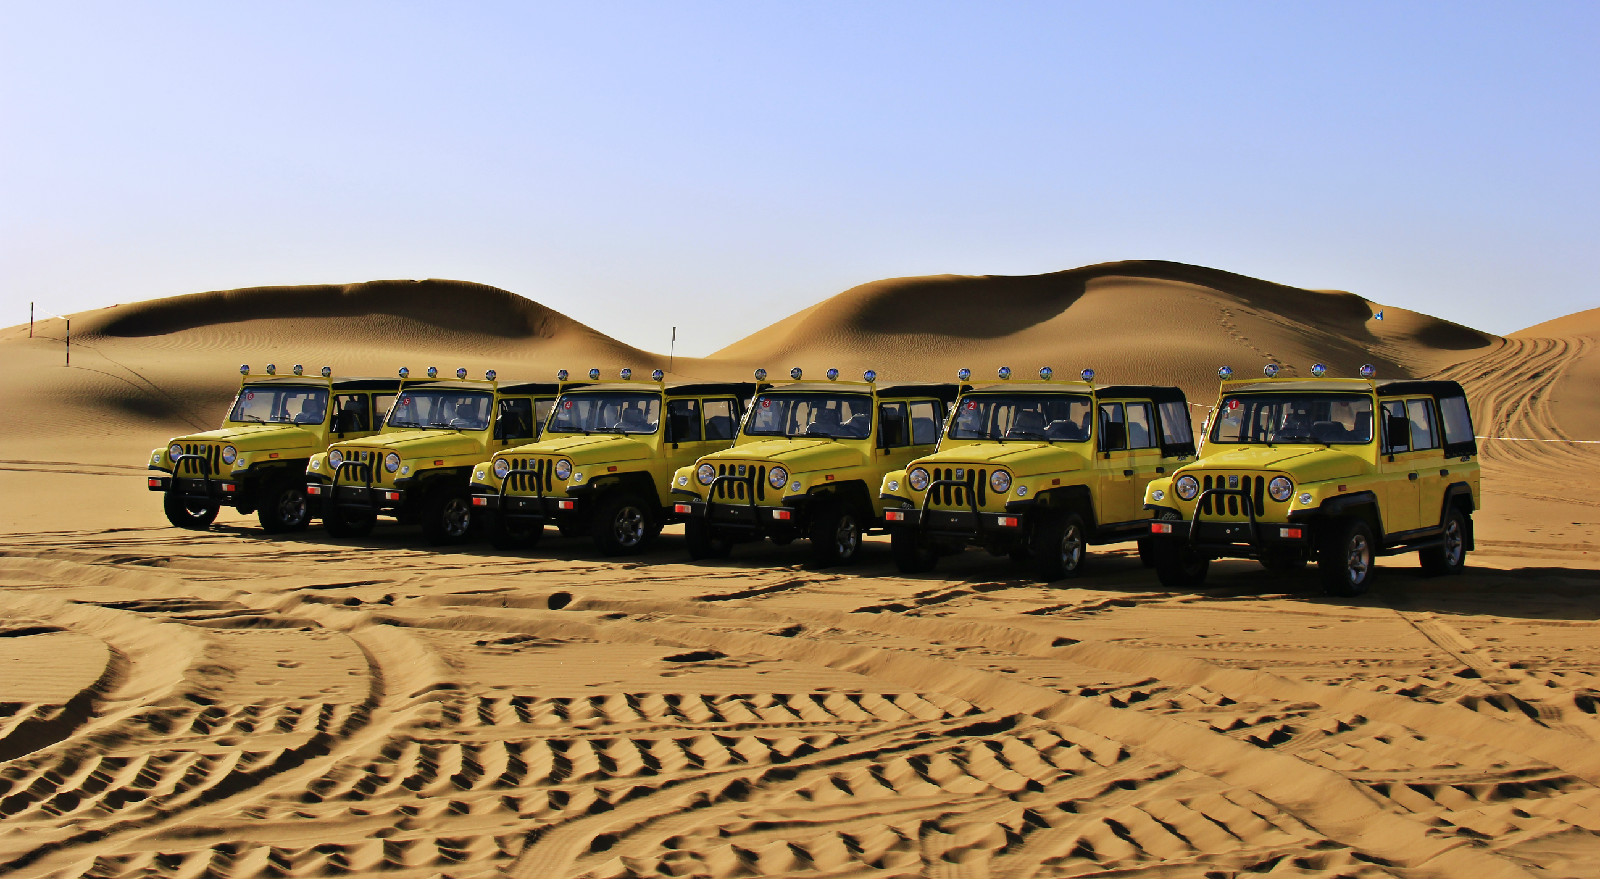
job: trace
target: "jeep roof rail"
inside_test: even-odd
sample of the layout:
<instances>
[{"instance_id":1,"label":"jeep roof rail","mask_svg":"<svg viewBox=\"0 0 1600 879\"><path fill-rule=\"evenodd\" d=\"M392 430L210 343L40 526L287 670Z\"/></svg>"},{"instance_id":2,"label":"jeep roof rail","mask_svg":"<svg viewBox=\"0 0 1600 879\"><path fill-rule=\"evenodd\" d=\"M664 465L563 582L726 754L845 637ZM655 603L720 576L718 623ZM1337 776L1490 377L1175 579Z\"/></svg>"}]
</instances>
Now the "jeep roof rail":
<instances>
[{"instance_id":1,"label":"jeep roof rail","mask_svg":"<svg viewBox=\"0 0 1600 879\"><path fill-rule=\"evenodd\" d=\"M511 394L515 395L530 394L555 394L562 386L557 383L545 382L510 382L499 384L498 389L501 394ZM569 382L565 387L570 388L577 386Z\"/></svg>"},{"instance_id":2,"label":"jeep roof rail","mask_svg":"<svg viewBox=\"0 0 1600 879\"><path fill-rule=\"evenodd\" d=\"M1376 390L1380 396L1396 396L1416 394L1424 394L1442 397L1465 396L1464 390L1458 382L1451 380L1416 380L1402 379L1379 383Z\"/></svg>"},{"instance_id":3,"label":"jeep roof rail","mask_svg":"<svg viewBox=\"0 0 1600 879\"><path fill-rule=\"evenodd\" d=\"M1182 390L1176 387L1166 386L1117 385L1097 387L1093 390L1100 399L1130 398L1148 399L1154 402L1188 402Z\"/></svg>"},{"instance_id":4,"label":"jeep roof rail","mask_svg":"<svg viewBox=\"0 0 1600 879\"><path fill-rule=\"evenodd\" d=\"M955 400L962 386L956 383L933 383L919 384L908 383L876 387L876 396L880 399L899 399L915 397L934 397L949 403Z\"/></svg>"}]
</instances>

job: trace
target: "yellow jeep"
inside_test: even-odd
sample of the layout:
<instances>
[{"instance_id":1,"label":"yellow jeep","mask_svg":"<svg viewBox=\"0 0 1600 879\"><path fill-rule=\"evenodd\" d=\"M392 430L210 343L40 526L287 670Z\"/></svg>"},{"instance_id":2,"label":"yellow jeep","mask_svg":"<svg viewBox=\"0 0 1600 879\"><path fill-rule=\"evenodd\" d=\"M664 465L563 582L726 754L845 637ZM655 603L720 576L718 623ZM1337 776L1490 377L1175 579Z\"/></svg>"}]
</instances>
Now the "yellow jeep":
<instances>
[{"instance_id":1,"label":"yellow jeep","mask_svg":"<svg viewBox=\"0 0 1600 879\"><path fill-rule=\"evenodd\" d=\"M264 374L252 374L248 365L241 366L242 385L221 429L172 438L166 446L152 451L148 467L165 475L147 477L148 490L162 492L166 517L177 527L202 530L212 524L222 505L235 507L241 514L256 512L262 529L273 533L304 529L312 514L306 495L303 473L309 459L337 440L367 436L375 431L372 413L388 406L400 384L394 379L332 377L331 367L323 367L320 376L306 376L302 365L294 365L291 375L277 376L275 365L269 364Z\"/></svg>"},{"instance_id":2,"label":"yellow jeep","mask_svg":"<svg viewBox=\"0 0 1600 879\"><path fill-rule=\"evenodd\" d=\"M934 449L940 424L957 392L956 385L920 384L878 386L874 370L865 371L862 382L838 381L838 369L828 369L826 382L806 381L797 367L788 382L767 383L765 370L758 370L756 396L732 447L703 457L678 471L673 479L674 510L683 517L689 554L696 559L726 556L735 541L768 537L781 545L799 537L809 538L814 562L824 565L847 562L857 554L864 533L882 529L884 506L872 490L885 474Z\"/></svg>"},{"instance_id":3,"label":"yellow jeep","mask_svg":"<svg viewBox=\"0 0 1600 879\"><path fill-rule=\"evenodd\" d=\"M1089 545L1136 540L1149 531L1141 505L1146 483L1195 455L1186 398L1177 387L1094 385L1092 370L1083 370L1080 381L1055 380L1050 367L1041 368L1038 381L1011 381L1011 369L1002 366L998 383L964 390L937 450L884 477L879 495L886 504L895 561L903 573L930 571L939 554L974 545L1032 563L1035 575L1046 582L1078 575ZM963 385L970 380L970 369L957 373Z\"/></svg>"},{"instance_id":4,"label":"yellow jeep","mask_svg":"<svg viewBox=\"0 0 1600 879\"><path fill-rule=\"evenodd\" d=\"M1266 379L1231 380L1232 370L1223 366L1220 395L1199 460L1148 486L1145 499L1154 565L1163 584L1175 589L1203 583L1211 558L1251 558L1274 570L1296 570L1315 558L1326 590L1337 595L1359 595L1373 579L1375 557L1416 551L1428 575L1459 573L1474 543L1471 517L1479 502L1480 475L1471 416L1463 390L1457 382L1416 380L1374 381L1371 365L1361 366L1359 379L1326 379L1323 364L1315 364L1310 379L1279 377L1276 365L1266 366Z\"/></svg>"},{"instance_id":5,"label":"yellow jeep","mask_svg":"<svg viewBox=\"0 0 1600 879\"><path fill-rule=\"evenodd\" d=\"M707 453L730 445L753 383L665 384L662 370L654 370L649 383L632 381L632 370L623 369L620 381L563 389L540 442L501 451L473 469L471 504L484 518L492 542L502 550L535 545L549 522L566 535L589 534L602 554L619 555L642 552L676 515L667 501L673 472ZM600 371L591 369L590 381L599 381ZM563 369L557 376L565 383L568 373Z\"/></svg>"},{"instance_id":6,"label":"yellow jeep","mask_svg":"<svg viewBox=\"0 0 1600 879\"><path fill-rule=\"evenodd\" d=\"M466 541L474 526L468 486L473 467L498 450L527 443L538 436L541 415L547 412L557 393L557 386L546 383L499 384L493 369L480 381L466 379L466 369L457 369L455 380L437 380L437 369L429 367L427 379L411 379L407 369L400 370L402 384L380 432L375 436L333 444L326 453L312 457L304 471L307 494L321 502L323 524L333 536L363 536L370 532L379 514L407 523L420 523L427 539L435 545Z\"/></svg>"}]
</instances>

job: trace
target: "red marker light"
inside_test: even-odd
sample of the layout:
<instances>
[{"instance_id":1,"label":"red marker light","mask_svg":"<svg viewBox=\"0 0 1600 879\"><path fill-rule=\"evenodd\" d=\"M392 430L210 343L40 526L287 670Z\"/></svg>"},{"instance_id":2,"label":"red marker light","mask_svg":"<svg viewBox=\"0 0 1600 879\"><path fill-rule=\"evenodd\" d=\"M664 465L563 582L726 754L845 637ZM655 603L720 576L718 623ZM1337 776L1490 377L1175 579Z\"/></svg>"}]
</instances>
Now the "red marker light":
<instances>
[{"instance_id":1,"label":"red marker light","mask_svg":"<svg viewBox=\"0 0 1600 879\"><path fill-rule=\"evenodd\" d=\"M788 510L783 510L775 510L773 514L773 518L779 520L788 520L792 519L792 513Z\"/></svg>"},{"instance_id":2,"label":"red marker light","mask_svg":"<svg viewBox=\"0 0 1600 879\"><path fill-rule=\"evenodd\" d=\"M322 486L315 484L311 484L307 486L306 491L308 495L318 495L322 494Z\"/></svg>"},{"instance_id":3,"label":"red marker light","mask_svg":"<svg viewBox=\"0 0 1600 879\"><path fill-rule=\"evenodd\" d=\"M487 497L476 496L471 499L472 506L487 507Z\"/></svg>"},{"instance_id":4,"label":"red marker light","mask_svg":"<svg viewBox=\"0 0 1600 879\"><path fill-rule=\"evenodd\" d=\"M684 503L678 503L674 505L674 512L680 514L687 514L692 512L692 508L690 504Z\"/></svg>"},{"instance_id":5,"label":"red marker light","mask_svg":"<svg viewBox=\"0 0 1600 879\"><path fill-rule=\"evenodd\" d=\"M998 524L1002 527L1018 527L1019 523L1019 519L1015 517L1000 517L998 520Z\"/></svg>"},{"instance_id":6,"label":"red marker light","mask_svg":"<svg viewBox=\"0 0 1600 879\"><path fill-rule=\"evenodd\" d=\"M148 480L148 487L152 488L156 488L160 487L161 482L159 478L154 477L150 477Z\"/></svg>"},{"instance_id":7,"label":"red marker light","mask_svg":"<svg viewBox=\"0 0 1600 879\"><path fill-rule=\"evenodd\" d=\"M1156 522L1151 522L1151 533L1156 534L1169 534L1173 533L1173 527L1170 523Z\"/></svg>"},{"instance_id":8,"label":"red marker light","mask_svg":"<svg viewBox=\"0 0 1600 879\"><path fill-rule=\"evenodd\" d=\"M905 521L905 514L903 511L895 510L889 510L885 512L885 517L886 521Z\"/></svg>"}]
</instances>

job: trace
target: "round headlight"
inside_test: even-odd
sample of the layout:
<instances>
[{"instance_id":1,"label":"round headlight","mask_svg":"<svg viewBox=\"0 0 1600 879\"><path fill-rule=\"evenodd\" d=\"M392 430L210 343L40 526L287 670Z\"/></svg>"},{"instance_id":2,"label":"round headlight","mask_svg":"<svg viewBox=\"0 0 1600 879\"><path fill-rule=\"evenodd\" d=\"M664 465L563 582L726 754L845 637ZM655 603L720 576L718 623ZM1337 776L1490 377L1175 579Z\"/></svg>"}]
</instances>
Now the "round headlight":
<instances>
[{"instance_id":1,"label":"round headlight","mask_svg":"<svg viewBox=\"0 0 1600 879\"><path fill-rule=\"evenodd\" d=\"M782 489L788 477L787 471L781 467L775 467L769 472L768 481L771 486L776 489Z\"/></svg>"},{"instance_id":2,"label":"round headlight","mask_svg":"<svg viewBox=\"0 0 1600 879\"><path fill-rule=\"evenodd\" d=\"M334 449L329 452L328 456L328 460L332 468L336 469L345 461L344 456L340 450Z\"/></svg>"},{"instance_id":3,"label":"round headlight","mask_svg":"<svg viewBox=\"0 0 1600 879\"><path fill-rule=\"evenodd\" d=\"M1192 475L1182 475L1175 481L1174 488L1178 497L1186 501L1192 500L1199 494L1200 484Z\"/></svg>"},{"instance_id":4,"label":"round headlight","mask_svg":"<svg viewBox=\"0 0 1600 879\"><path fill-rule=\"evenodd\" d=\"M996 470L991 475L989 480L991 489L997 493L1004 493L1008 491L1012 482L1012 477L1007 471L1001 470Z\"/></svg>"},{"instance_id":5,"label":"round headlight","mask_svg":"<svg viewBox=\"0 0 1600 879\"><path fill-rule=\"evenodd\" d=\"M391 473L395 472L399 469L401 460L400 456L395 452L389 452L384 459L384 466L386 470Z\"/></svg>"},{"instance_id":6,"label":"round headlight","mask_svg":"<svg viewBox=\"0 0 1600 879\"><path fill-rule=\"evenodd\" d=\"M716 476L716 468L709 464L700 464L696 471L697 478L700 483L707 486L711 485Z\"/></svg>"},{"instance_id":7,"label":"round headlight","mask_svg":"<svg viewBox=\"0 0 1600 879\"><path fill-rule=\"evenodd\" d=\"M572 465L569 460L563 459L556 462L554 469L555 477L563 480L568 479L572 472Z\"/></svg>"},{"instance_id":8,"label":"round headlight","mask_svg":"<svg viewBox=\"0 0 1600 879\"><path fill-rule=\"evenodd\" d=\"M916 491L923 491L927 489L931 481L928 471L919 467L910 470L907 476L907 481L911 488Z\"/></svg>"},{"instance_id":9,"label":"round headlight","mask_svg":"<svg viewBox=\"0 0 1600 879\"><path fill-rule=\"evenodd\" d=\"M1268 492L1272 499L1279 502L1286 502L1292 497L1293 487L1291 480L1284 476L1279 476L1272 479L1268 485Z\"/></svg>"},{"instance_id":10,"label":"round headlight","mask_svg":"<svg viewBox=\"0 0 1600 879\"><path fill-rule=\"evenodd\" d=\"M221 457L224 463L233 464L237 458L237 451L235 447L231 445L223 446L221 453Z\"/></svg>"},{"instance_id":11,"label":"round headlight","mask_svg":"<svg viewBox=\"0 0 1600 879\"><path fill-rule=\"evenodd\" d=\"M183 453L183 449L181 445L173 442L167 449L169 457L175 459Z\"/></svg>"},{"instance_id":12,"label":"round headlight","mask_svg":"<svg viewBox=\"0 0 1600 879\"><path fill-rule=\"evenodd\" d=\"M509 460L502 458L496 458L493 463L493 469L494 475L498 478L504 479L508 474L510 470Z\"/></svg>"}]
</instances>

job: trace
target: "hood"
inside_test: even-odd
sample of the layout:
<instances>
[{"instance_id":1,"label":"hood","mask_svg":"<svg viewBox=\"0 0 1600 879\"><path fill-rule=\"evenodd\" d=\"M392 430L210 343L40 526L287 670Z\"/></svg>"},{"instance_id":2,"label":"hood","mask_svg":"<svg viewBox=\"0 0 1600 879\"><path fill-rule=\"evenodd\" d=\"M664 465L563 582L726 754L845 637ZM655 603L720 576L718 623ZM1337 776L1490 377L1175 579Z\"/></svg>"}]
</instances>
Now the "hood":
<instances>
[{"instance_id":1,"label":"hood","mask_svg":"<svg viewBox=\"0 0 1600 879\"><path fill-rule=\"evenodd\" d=\"M1085 444L1052 444L1040 442L982 442L941 451L920 459L916 463L925 466L959 466L970 465L1007 468L1015 476L1024 477L1031 474L1063 472L1081 469L1086 465L1086 458L1082 451L1088 448Z\"/></svg>"},{"instance_id":2,"label":"hood","mask_svg":"<svg viewBox=\"0 0 1600 879\"><path fill-rule=\"evenodd\" d=\"M219 429L177 437L169 441L179 443L196 442L233 444L239 452L249 452L310 446L320 447L317 434L305 426L277 423L261 425L234 425Z\"/></svg>"},{"instance_id":3,"label":"hood","mask_svg":"<svg viewBox=\"0 0 1600 879\"><path fill-rule=\"evenodd\" d=\"M395 451L403 457L436 456L460 456L483 452L484 448L481 433L463 433L433 429L407 429L337 444L340 448L387 449Z\"/></svg>"},{"instance_id":4,"label":"hood","mask_svg":"<svg viewBox=\"0 0 1600 879\"><path fill-rule=\"evenodd\" d=\"M705 456L701 460L764 461L781 464L792 473L839 469L860 465L867 459L860 445L825 439L803 438L776 438L747 443Z\"/></svg>"},{"instance_id":5,"label":"hood","mask_svg":"<svg viewBox=\"0 0 1600 879\"><path fill-rule=\"evenodd\" d=\"M1370 469L1370 465L1361 457L1335 448L1309 447L1302 445L1281 445L1276 447L1249 446L1206 455L1203 459L1179 470L1180 473L1195 469L1270 471L1290 472L1294 475L1296 484L1357 476Z\"/></svg>"},{"instance_id":6,"label":"hood","mask_svg":"<svg viewBox=\"0 0 1600 879\"><path fill-rule=\"evenodd\" d=\"M654 451L647 439L632 436L609 434L562 434L504 452L500 456L565 456L572 460L575 465L584 466L596 463L643 460L651 457Z\"/></svg>"}]
</instances>

